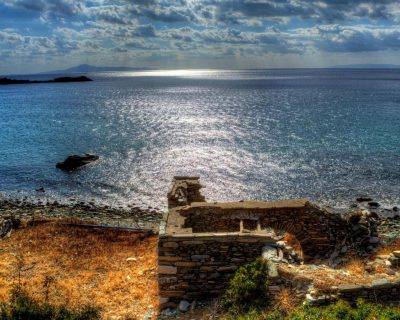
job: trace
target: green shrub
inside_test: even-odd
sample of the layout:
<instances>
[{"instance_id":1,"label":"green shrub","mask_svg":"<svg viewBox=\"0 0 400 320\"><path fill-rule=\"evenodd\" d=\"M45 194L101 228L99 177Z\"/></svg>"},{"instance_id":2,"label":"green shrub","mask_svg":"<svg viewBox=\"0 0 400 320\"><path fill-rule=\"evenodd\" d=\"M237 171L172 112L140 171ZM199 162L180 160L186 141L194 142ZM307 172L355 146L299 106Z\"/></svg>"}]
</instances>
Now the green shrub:
<instances>
[{"instance_id":1,"label":"green shrub","mask_svg":"<svg viewBox=\"0 0 400 320\"><path fill-rule=\"evenodd\" d=\"M301 306L290 313L286 315L279 310L275 310L267 312L258 310L258 311L251 310L246 314L226 319L255 320L400 320L400 308L369 303L359 300L355 307L351 307L347 302L339 301L331 305L323 307L314 307L307 305Z\"/></svg>"},{"instance_id":2,"label":"green shrub","mask_svg":"<svg viewBox=\"0 0 400 320\"><path fill-rule=\"evenodd\" d=\"M245 265L239 268L231 280L227 289L222 299L222 306L230 312L237 314L249 311L250 308L258 310L257 309L265 308L268 303L268 269L266 264L262 259L258 259L253 262Z\"/></svg>"},{"instance_id":3,"label":"green shrub","mask_svg":"<svg viewBox=\"0 0 400 320\"><path fill-rule=\"evenodd\" d=\"M32 320L93 320L100 319L100 311L96 308L88 306L83 307L81 310L70 310L64 307L59 307L53 306L47 303L40 304L31 298L20 288L17 288L12 291L9 303L0 305L0 320L23 320L27 319Z\"/></svg>"}]
</instances>

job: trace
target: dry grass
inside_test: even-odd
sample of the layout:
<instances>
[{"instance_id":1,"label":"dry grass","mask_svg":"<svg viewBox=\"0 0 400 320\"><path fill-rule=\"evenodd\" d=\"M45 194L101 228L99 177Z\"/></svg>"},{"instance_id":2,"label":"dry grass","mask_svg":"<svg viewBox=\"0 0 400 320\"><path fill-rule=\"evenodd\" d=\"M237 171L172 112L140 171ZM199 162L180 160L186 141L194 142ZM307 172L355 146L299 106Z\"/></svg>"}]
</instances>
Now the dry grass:
<instances>
[{"instance_id":1,"label":"dry grass","mask_svg":"<svg viewBox=\"0 0 400 320\"><path fill-rule=\"evenodd\" d=\"M306 265L295 266L293 265L279 265L279 273L288 278L300 282L308 284L313 283L314 287L324 292L330 292L333 286L352 284L370 284L375 280L385 278L389 280L395 280L398 275L390 275L386 274L386 268L382 265L382 272L376 272L371 274L362 272L364 265L362 260L358 261L354 260L350 265L341 269L333 269L323 265L318 266Z\"/></svg>"},{"instance_id":2,"label":"dry grass","mask_svg":"<svg viewBox=\"0 0 400 320\"><path fill-rule=\"evenodd\" d=\"M352 258L344 267L344 269L351 273L349 274L356 275L363 275L365 272L365 261L364 261L359 258Z\"/></svg>"},{"instance_id":3,"label":"dry grass","mask_svg":"<svg viewBox=\"0 0 400 320\"><path fill-rule=\"evenodd\" d=\"M277 309L285 313L285 314L289 314L292 311L299 305L300 301L297 296L295 292L287 288L283 288L275 298L275 305Z\"/></svg>"},{"instance_id":4,"label":"dry grass","mask_svg":"<svg viewBox=\"0 0 400 320\"><path fill-rule=\"evenodd\" d=\"M400 239L396 239L393 243L387 245L381 246L377 252L377 255L388 255L394 251L399 250L400 250Z\"/></svg>"},{"instance_id":5,"label":"dry grass","mask_svg":"<svg viewBox=\"0 0 400 320\"><path fill-rule=\"evenodd\" d=\"M157 310L157 296L158 292L156 268L156 256L157 238L153 236L143 239L137 234L125 231L92 229L87 229L62 225L58 222L47 222L14 231L11 237L0 242L0 301L7 301L11 287L19 283L36 299L58 305L64 305L74 308L87 304L98 306L102 308L104 318L125 319L141 319L150 310Z\"/></svg>"}]
</instances>

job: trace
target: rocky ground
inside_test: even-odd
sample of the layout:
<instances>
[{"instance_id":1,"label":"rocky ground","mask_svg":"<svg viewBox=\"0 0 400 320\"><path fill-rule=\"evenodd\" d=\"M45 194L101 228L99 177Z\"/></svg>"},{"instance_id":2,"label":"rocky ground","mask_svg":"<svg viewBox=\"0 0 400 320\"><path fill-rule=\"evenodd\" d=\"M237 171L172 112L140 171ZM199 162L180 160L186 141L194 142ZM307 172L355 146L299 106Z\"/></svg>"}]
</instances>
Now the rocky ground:
<instances>
[{"instance_id":1,"label":"rocky ground","mask_svg":"<svg viewBox=\"0 0 400 320\"><path fill-rule=\"evenodd\" d=\"M111 226L127 228L137 228L153 230L156 234L158 231L159 222L162 216L162 212L156 208L143 209L135 206L130 206L126 208L115 208L108 206L98 206L92 202L89 203L79 202L72 200L70 204L61 204L56 201L43 203L44 202L32 203L20 200L3 200L0 200L0 226L3 219L12 218L22 220L34 220L50 218L71 218L80 220L82 222L89 222L97 224Z\"/></svg>"},{"instance_id":2,"label":"rocky ground","mask_svg":"<svg viewBox=\"0 0 400 320\"><path fill-rule=\"evenodd\" d=\"M378 280L386 279L391 281L400 278L399 266L400 262L400 213L398 208L385 209L371 199L357 199L353 205L341 214L356 217L354 234L365 235L370 240L362 246L364 254L354 256L340 248L340 259L335 258L336 263L332 264L328 261L317 261L313 264L306 264L299 263L297 254L293 243L288 243L287 247L292 249L285 253L286 259L279 263L279 272L286 273L287 277L303 285L302 293L312 299L319 299L318 294L321 288L351 284L370 284ZM3 247L0 251L0 255L9 260L3 260L4 270L15 268L15 262L18 243L26 243L26 255L30 257L32 265L48 264L48 261L40 260L43 252L37 249L40 243L33 243L28 241L29 236L35 229L26 228L28 221L34 227L36 222L48 219L65 221L76 221L82 224L86 223L119 227L119 230L137 229L150 230L154 233L158 232L159 223L163 214L160 209L154 208L145 209L131 205L126 208L115 208L108 206L99 206L94 203L84 203L71 199L70 204L61 204L57 202L45 202L31 203L20 200L8 200L2 199L0 203L0 238L4 238L1 243ZM59 264L62 259L69 259L64 253L64 249L53 253L55 263L49 270L55 273L61 284L67 288L67 278L75 276L75 264L70 264L71 275L63 275L62 271L65 265ZM148 258L151 262L148 267L148 271L151 276L152 286L156 286L156 249L156 238L152 238L151 243L147 243L140 249L142 253L146 246L152 250ZM99 279L94 282L88 278L86 294L92 294L89 289L94 283L98 284L104 279L106 270L90 269ZM127 273L126 277L114 286L123 296L126 289L123 283L129 284L132 278L129 274L132 269L117 269ZM204 305L197 301L181 308L186 310L195 309L193 313L201 312L210 308L209 304ZM128 254L130 249L126 247L125 256L121 258L121 263L135 262L141 268L137 256ZM156 308L155 301L151 300L150 306L146 312L150 312L147 318L153 317ZM135 308L125 307L129 312L136 313L140 308L139 303ZM191 312L183 313L173 309L171 316L186 315ZM109 315L116 315L117 306L111 305ZM47 275L38 273L38 281L45 279ZM107 257L107 265L111 268L112 257ZM69 242L74 243L73 235L68 232ZM147 277L138 269L141 277L143 282ZM137 297L140 301L142 293L136 292ZM50 236L44 240L53 243ZM62 235L64 231L57 229L57 233ZM37 251L37 255L31 256L31 252ZM376 231L371 235L371 229ZM104 247L107 241L103 239ZM54 226L50 231L54 233ZM8 277L13 278L11 272ZM23 229L19 226L24 223ZM370 243L371 239L377 242ZM105 252L101 252L105 258ZM82 270L88 270L81 266ZM39 270L35 266L33 270ZM75 293L78 300L79 295Z\"/></svg>"}]
</instances>

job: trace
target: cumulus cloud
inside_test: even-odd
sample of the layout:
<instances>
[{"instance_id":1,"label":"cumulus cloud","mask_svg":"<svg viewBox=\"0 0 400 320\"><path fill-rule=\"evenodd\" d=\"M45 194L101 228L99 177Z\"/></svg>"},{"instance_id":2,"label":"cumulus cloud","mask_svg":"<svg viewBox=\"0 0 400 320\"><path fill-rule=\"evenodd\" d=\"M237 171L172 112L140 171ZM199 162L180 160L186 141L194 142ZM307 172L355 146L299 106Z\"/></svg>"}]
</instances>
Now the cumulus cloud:
<instances>
[{"instance_id":1,"label":"cumulus cloud","mask_svg":"<svg viewBox=\"0 0 400 320\"><path fill-rule=\"evenodd\" d=\"M389 50L396 50L400 49L400 30L396 29L379 29L373 28L369 29L364 27L344 27L336 25L332 27L322 27L318 28L318 35L320 36L315 39L315 43L316 47L328 52L365 52Z\"/></svg>"},{"instance_id":2,"label":"cumulus cloud","mask_svg":"<svg viewBox=\"0 0 400 320\"><path fill-rule=\"evenodd\" d=\"M13 8L38 12L43 15L54 17L66 16L66 17L75 15L81 12L84 7L82 1L68 0L5 0L5 5Z\"/></svg>"},{"instance_id":3,"label":"cumulus cloud","mask_svg":"<svg viewBox=\"0 0 400 320\"><path fill-rule=\"evenodd\" d=\"M156 58L156 50L166 53L157 57L183 57L199 59L224 56L239 57L248 61L271 54L279 56L290 55L303 55L319 53L336 54L346 53L357 54L400 49L400 3L396 0L203 0L18 0L0 0L0 18L6 26L0 32L0 56L12 59L8 52L12 52L16 59L23 56L28 58L35 55L83 57L87 54L127 55L132 54Z\"/></svg>"}]
</instances>

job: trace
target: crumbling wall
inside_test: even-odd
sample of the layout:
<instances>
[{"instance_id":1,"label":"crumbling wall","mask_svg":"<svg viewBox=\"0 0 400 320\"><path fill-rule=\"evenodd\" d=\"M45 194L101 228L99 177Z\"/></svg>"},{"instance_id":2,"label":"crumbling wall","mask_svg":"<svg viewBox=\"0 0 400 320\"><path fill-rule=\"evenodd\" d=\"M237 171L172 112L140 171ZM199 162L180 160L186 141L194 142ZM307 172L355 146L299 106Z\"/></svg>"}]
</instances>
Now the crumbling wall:
<instances>
[{"instance_id":1,"label":"crumbling wall","mask_svg":"<svg viewBox=\"0 0 400 320\"><path fill-rule=\"evenodd\" d=\"M173 180L171 189L168 195L168 207L169 209L181 206L189 205L193 202L201 202L205 201L205 197L199 192L202 187L199 181L199 177L175 176Z\"/></svg>"},{"instance_id":2,"label":"crumbling wall","mask_svg":"<svg viewBox=\"0 0 400 320\"><path fill-rule=\"evenodd\" d=\"M160 236L159 243L159 277L160 299L161 308L174 307L183 299L191 301L195 299L208 298L220 295L226 287L234 271L241 265L253 261L262 254L262 248L266 245L274 245L275 240L269 237L240 234L192 234L183 236Z\"/></svg>"},{"instance_id":3,"label":"crumbling wall","mask_svg":"<svg viewBox=\"0 0 400 320\"><path fill-rule=\"evenodd\" d=\"M355 303L357 299L361 298L365 300L370 302L393 303L398 303L400 300L400 279L396 281L389 281L385 279L375 281L370 285L343 285L338 287L337 291L338 297L351 303Z\"/></svg>"},{"instance_id":4,"label":"crumbling wall","mask_svg":"<svg viewBox=\"0 0 400 320\"><path fill-rule=\"evenodd\" d=\"M272 228L286 231L294 235L301 245L305 260L313 258L317 256L323 258L329 257L335 249L338 244L346 240L348 233L348 223L338 215L333 214L321 209L305 200L287 200L289 201L265 202L248 201L233 203L205 203L199 204L195 203L190 206L179 208L177 210L181 216L186 217L182 228L191 228L193 232L237 232L241 230L247 230L251 231Z\"/></svg>"},{"instance_id":5,"label":"crumbling wall","mask_svg":"<svg viewBox=\"0 0 400 320\"><path fill-rule=\"evenodd\" d=\"M222 293L233 273L239 266L260 257L264 246L277 246L277 239L267 232L268 228L283 230L294 235L300 244L304 261L309 261L315 258L329 258L333 261L352 246L369 245L376 241L376 228L371 215L359 214L346 219L322 209L305 200L289 200L269 202L255 201L225 202L227 203L206 202L200 191L202 187L198 177L175 177L171 190L168 194L168 204L170 209L160 227L159 244L159 283L161 308L174 307L182 299L190 300L215 296ZM279 290L279 285L274 286Z\"/></svg>"}]
</instances>

